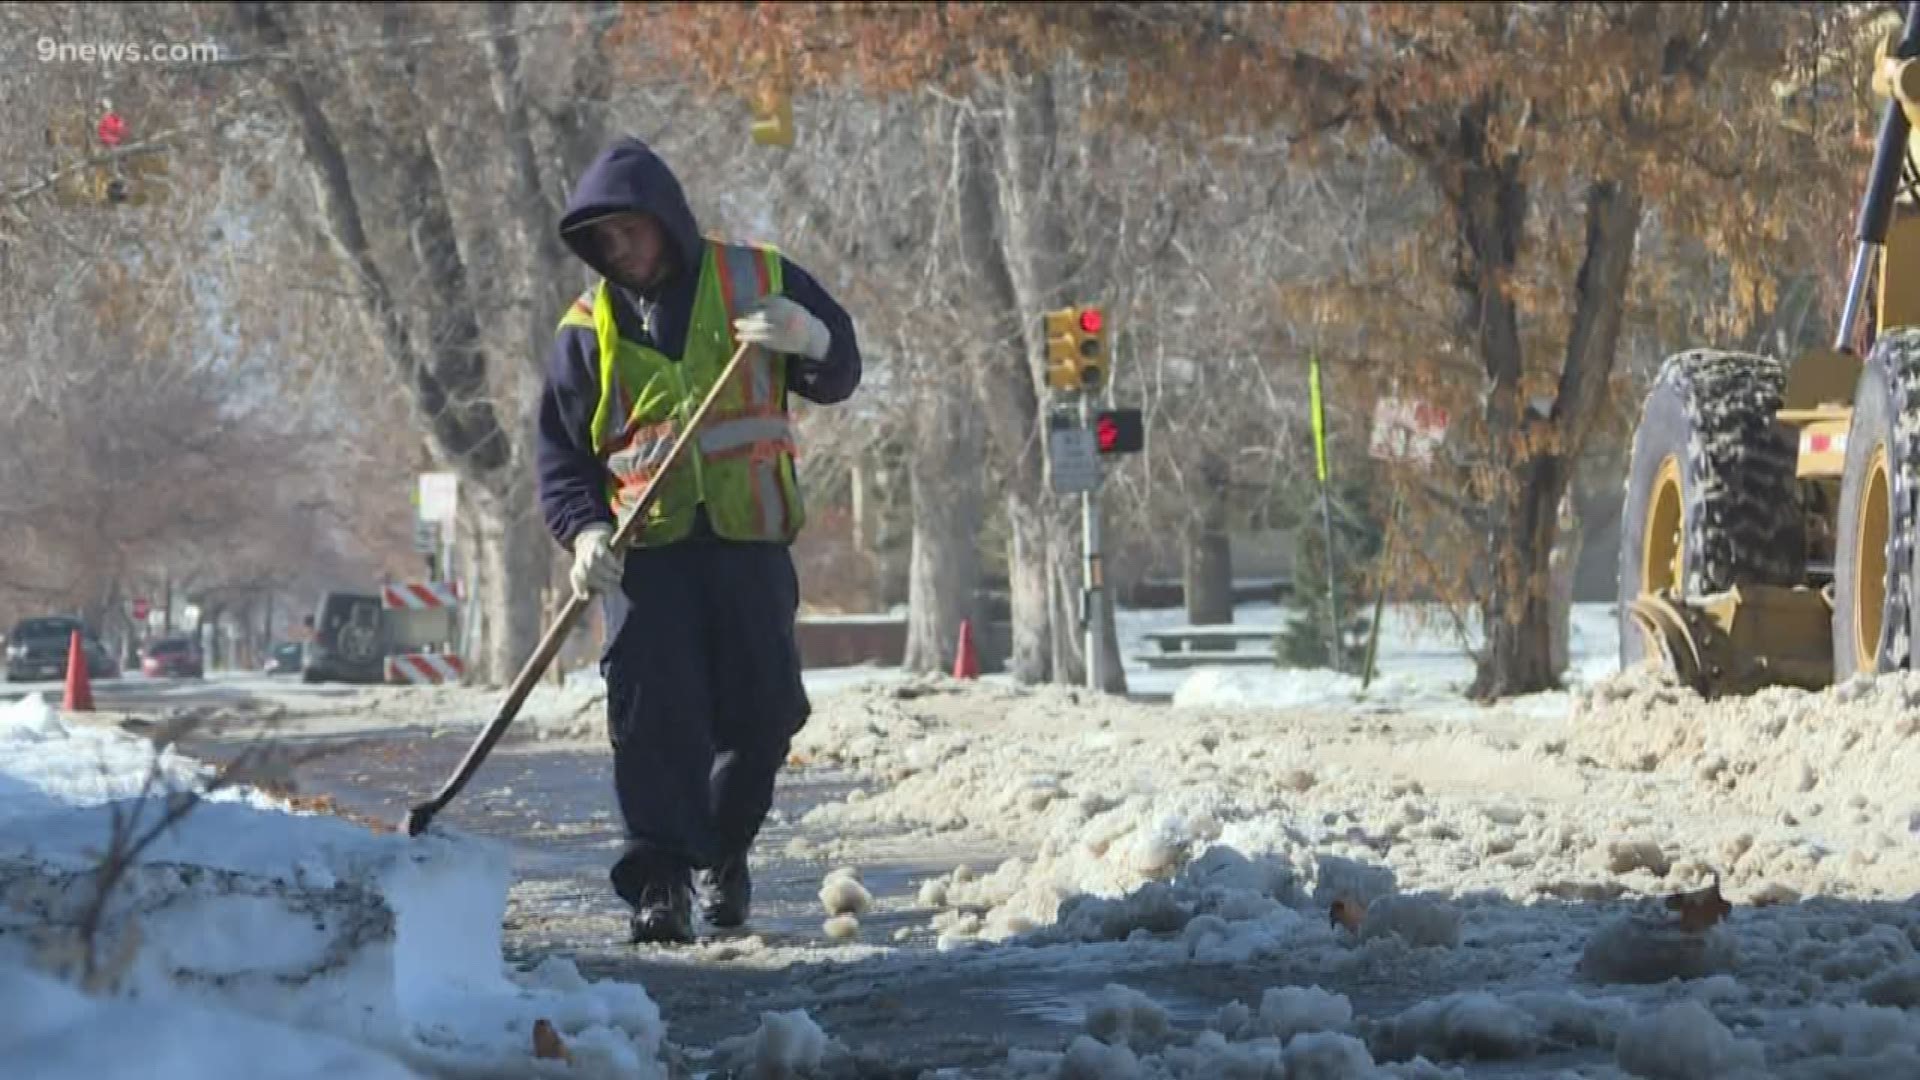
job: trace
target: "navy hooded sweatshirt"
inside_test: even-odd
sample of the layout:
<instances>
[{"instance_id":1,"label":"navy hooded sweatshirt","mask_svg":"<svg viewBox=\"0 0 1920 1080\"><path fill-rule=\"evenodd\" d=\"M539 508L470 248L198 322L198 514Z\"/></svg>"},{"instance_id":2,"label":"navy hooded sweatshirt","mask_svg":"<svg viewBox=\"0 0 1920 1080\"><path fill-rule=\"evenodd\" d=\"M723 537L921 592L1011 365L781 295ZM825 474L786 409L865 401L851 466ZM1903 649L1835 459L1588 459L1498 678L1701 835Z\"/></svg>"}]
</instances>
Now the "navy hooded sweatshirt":
<instances>
[{"instance_id":1,"label":"navy hooded sweatshirt","mask_svg":"<svg viewBox=\"0 0 1920 1080\"><path fill-rule=\"evenodd\" d=\"M679 182L667 165L645 143L629 138L612 143L592 162L574 190L559 226L562 239L585 264L615 284L615 319L624 337L649 346L676 361L681 358L695 300L703 250L702 233ZM590 523L617 524L605 497L610 475L592 450L591 422L598 396L598 342L590 328L562 327L549 354L538 414L536 466L543 517L554 540L569 550L577 534ZM783 256L783 295L811 311L831 332L831 346L824 360L790 356L788 392L822 405L845 401L861 382L862 362L851 317L808 272ZM599 257L588 230L575 227L615 211L646 211L662 224L677 262L673 271L655 290L643 292L618 281Z\"/></svg>"}]
</instances>

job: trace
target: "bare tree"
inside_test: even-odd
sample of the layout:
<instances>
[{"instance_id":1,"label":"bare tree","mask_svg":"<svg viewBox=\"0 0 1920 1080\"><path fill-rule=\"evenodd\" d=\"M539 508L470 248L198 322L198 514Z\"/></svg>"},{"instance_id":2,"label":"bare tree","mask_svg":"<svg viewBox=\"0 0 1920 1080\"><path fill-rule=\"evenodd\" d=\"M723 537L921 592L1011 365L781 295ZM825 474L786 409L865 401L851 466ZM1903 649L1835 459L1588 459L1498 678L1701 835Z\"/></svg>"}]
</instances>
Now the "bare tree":
<instances>
[{"instance_id":1,"label":"bare tree","mask_svg":"<svg viewBox=\"0 0 1920 1080\"><path fill-rule=\"evenodd\" d=\"M528 453L531 385L569 282L580 279L545 234L556 219L551 194L565 185L543 172L520 51L511 41L516 12L387 8L347 26L372 36L370 48L352 50L320 8L248 3L233 5L234 23L262 55L264 76L297 133L320 206L322 228L377 335L390 377L406 391L434 459L460 476L470 497L468 526L486 651L475 662L483 677L502 682L530 653L540 630L538 599L552 561L535 502ZM573 55L575 84L594 85L603 60L591 33ZM483 18L492 43L463 65L450 41ZM511 242L491 243L500 205L513 205ZM604 29L607 19L576 9L573 23ZM590 131L565 133L576 148L599 141ZM503 310L520 312L508 330L493 316ZM443 46L428 51L415 42L439 34ZM467 92L476 82L492 90L484 97Z\"/></svg>"}]
</instances>

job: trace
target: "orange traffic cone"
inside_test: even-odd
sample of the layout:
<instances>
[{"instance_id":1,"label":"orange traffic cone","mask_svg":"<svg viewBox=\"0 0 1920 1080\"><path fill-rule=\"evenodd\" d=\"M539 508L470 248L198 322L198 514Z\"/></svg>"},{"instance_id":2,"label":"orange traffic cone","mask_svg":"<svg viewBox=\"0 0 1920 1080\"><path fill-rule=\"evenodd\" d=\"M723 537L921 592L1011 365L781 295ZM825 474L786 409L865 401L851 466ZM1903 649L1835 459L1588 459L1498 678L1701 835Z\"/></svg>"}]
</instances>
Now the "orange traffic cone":
<instances>
[{"instance_id":1,"label":"orange traffic cone","mask_svg":"<svg viewBox=\"0 0 1920 1080\"><path fill-rule=\"evenodd\" d=\"M67 711L93 711L94 705L86 659L79 630L74 630L71 635L66 675L63 709Z\"/></svg>"},{"instance_id":2,"label":"orange traffic cone","mask_svg":"<svg viewBox=\"0 0 1920 1080\"><path fill-rule=\"evenodd\" d=\"M970 620L962 620L958 648L953 675L957 679L976 679L979 674L979 665L972 633Z\"/></svg>"}]
</instances>

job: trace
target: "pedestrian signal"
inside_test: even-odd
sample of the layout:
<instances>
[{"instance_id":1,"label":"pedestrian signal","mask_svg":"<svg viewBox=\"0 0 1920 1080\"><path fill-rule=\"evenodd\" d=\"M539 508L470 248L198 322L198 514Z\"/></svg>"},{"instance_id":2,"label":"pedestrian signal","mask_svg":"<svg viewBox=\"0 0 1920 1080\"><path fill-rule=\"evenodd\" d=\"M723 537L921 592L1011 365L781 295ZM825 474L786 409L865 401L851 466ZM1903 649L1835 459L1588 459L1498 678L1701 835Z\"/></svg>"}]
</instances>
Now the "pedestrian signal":
<instances>
[{"instance_id":1,"label":"pedestrian signal","mask_svg":"<svg viewBox=\"0 0 1920 1080\"><path fill-rule=\"evenodd\" d=\"M1109 358L1103 313L1098 307L1080 308L1078 323L1080 332L1079 347L1081 355L1080 382L1083 389L1092 392L1104 387L1108 380Z\"/></svg>"},{"instance_id":2,"label":"pedestrian signal","mask_svg":"<svg viewBox=\"0 0 1920 1080\"><path fill-rule=\"evenodd\" d=\"M1144 427L1142 414L1139 409L1103 410L1096 414L1094 425L1098 452L1104 455L1135 453L1144 450Z\"/></svg>"}]
</instances>

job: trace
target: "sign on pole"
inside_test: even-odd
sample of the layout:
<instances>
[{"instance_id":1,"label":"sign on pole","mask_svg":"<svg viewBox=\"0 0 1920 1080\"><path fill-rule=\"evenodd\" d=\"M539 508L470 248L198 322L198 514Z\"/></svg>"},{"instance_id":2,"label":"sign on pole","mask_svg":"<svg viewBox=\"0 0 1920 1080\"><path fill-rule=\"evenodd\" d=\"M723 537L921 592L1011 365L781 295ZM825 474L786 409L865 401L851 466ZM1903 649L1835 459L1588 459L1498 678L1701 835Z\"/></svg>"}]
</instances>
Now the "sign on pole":
<instances>
[{"instance_id":1,"label":"sign on pole","mask_svg":"<svg viewBox=\"0 0 1920 1080\"><path fill-rule=\"evenodd\" d=\"M149 602L146 598L141 597L132 599L131 608L131 618L136 621L143 621L148 618L150 609Z\"/></svg>"},{"instance_id":2,"label":"sign on pole","mask_svg":"<svg viewBox=\"0 0 1920 1080\"><path fill-rule=\"evenodd\" d=\"M1048 471L1052 490L1059 494L1079 494L1094 491L1101 485L1102 471L1095 433L1087 428L1078 426L1053 427L1049 432Z\"/></svg>"},{"instance_id":3,"label":"sign on pole","mask_svg":"<svg viewBox=\"0 0 1920 1080\"><path fill-rule=\"evenodd\" d=\"M432 554L438 549L440 538L439 522L421 519L415 521L414 538L414 550L422 554Z\"/></svg>"},{"instance_id":4,"label":"sign on pole","mask_svg":"<svg viewBox=\"0 0 1920 1080\"><path fill-rule=\"evenodd\" d=\"M450 472L437 472L419 474L417 499L418 507L418 518L422 521L445 523L455 520L457 505L457 475Z\"/></svg>"},{"instance_id":5,"label":"sign on pole","mask_svg":"<svg viewBox=\"0 0 1920 1080\"><path fill-rule=\"evenodd\" d=\"M1446 410L1419 399L1382 398L1376 403L1369 447L1369 456L1381 460L1412 460L1422 464L1429 463L1438 447L1444 443L1450 418Z\"/></svg>"}]
</instances>

